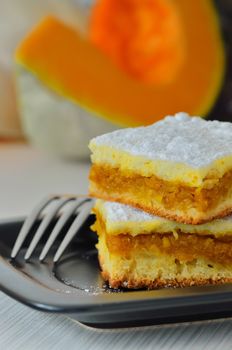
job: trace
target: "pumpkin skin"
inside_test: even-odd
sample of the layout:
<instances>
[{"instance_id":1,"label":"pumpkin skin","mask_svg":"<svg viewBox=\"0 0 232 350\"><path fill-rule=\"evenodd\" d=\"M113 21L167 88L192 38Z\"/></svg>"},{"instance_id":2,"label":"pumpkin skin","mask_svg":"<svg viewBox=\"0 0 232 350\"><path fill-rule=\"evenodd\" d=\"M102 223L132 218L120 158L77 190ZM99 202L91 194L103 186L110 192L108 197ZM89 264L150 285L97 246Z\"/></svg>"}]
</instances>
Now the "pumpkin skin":
<instances>
[{"instance_id":1,"label":"pumpkin skin","mask_svg":"<svg viewBox=\"0 0 232 350\"><path fill-rule=\"evenodd\" d=\"M168 115L181 111L185 111L193 115L206 115L213 105L221 87L224 71L224 52L215 10L211 0L173 0L178 9L184 31L186 46L185 59L175 78L171 82L148 84L132 78L121 69L104 53L86 38L81 37L78 32L52 16L45 18L22 42L17 48L15 57L17 64L21 67L18 71L18 86L21 114L25 131L28 136L35 144L65 156L78 157L84 157L88 156L87 146L89 139L101 133L109 132L119 127L129 126L148 125ZM56 115L51 116L55 104L59 105L64 103L71 106L72 113L66 113L67 123L64 129L64 116L58 112L59 108L55 107ZM50 95L50 99L45 98L38 103L36 90L41 88ZM34 76L31 81L33 96L28 83L26 89L24 83L26 74ZM69 140L69 147L61 146L57 148L61 135L63 140L61 144L65 145L65 140ZM50 115L48 124L44 115ZM33 112L33 102L38 111ZM198 19L197 26L194 20ZM73 115L77 116L75 121Z\"/></svg>"}]
</instances>

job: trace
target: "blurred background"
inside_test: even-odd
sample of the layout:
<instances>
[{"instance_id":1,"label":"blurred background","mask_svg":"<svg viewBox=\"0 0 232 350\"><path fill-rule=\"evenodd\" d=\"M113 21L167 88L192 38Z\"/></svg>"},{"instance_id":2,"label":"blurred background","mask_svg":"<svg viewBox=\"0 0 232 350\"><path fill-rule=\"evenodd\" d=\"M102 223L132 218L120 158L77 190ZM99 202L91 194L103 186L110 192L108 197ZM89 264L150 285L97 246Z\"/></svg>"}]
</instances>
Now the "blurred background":
<instances>
[{"instance_id":1,"label":"blurred background","mask_svg":"<svg viewBox=\"0 0 232 350\"><path fill-rule=\"evenodd\" d=\"M231 120L232 114L232 26L232 5L230 0L146 0L142 1L136 0L42 0L35 2L28 0L0 0L0 103L1 107L0 122L0 138L9 141L23 141L31 143L38 148L65 158L87 159L89 155L87 146L89 139L99 134L127 126L146 125L156 121L168 114L183 111L213 119Z\"/></svg>"},{"instance_id":2,"label":"blurred background","mask_svg":"<svg viewBox=\"0 0 232 350\"><path fill-rule=\"evenodd\" d=\"M88 142L92 137L123 127L147 125L157 121L168 115L183 111L206 118L232 121L232 2L228 0L44 0L37 1L22 0L0 0L0 159L2 170L0 181L2 198L1 214L27 212L34 198L52 192L87 192L89 157ZM19 211L22 195L24 207Z\"/></svg>"}]
</instances>

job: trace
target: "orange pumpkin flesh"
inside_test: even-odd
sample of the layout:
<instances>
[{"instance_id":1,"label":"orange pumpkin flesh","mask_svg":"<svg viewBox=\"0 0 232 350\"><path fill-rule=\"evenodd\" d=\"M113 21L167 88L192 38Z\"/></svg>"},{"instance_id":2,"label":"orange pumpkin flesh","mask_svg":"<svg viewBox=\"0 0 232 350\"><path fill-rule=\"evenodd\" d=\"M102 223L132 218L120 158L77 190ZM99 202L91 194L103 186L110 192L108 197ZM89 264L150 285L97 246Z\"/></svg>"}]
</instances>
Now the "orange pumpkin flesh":
<instances>
[{"instance_id":1,"label":"orange pumpkin flesh","mask_svg":"<svg viewBox=\"0 0 232 350\"><path fill-rule=\"evenodd\" d=\"M175 77L184 59L185 50L184 35L181 21L176 4L171 0L98 0L91 13L89 36L91 41L111 58L117 65L134 78L152 84L160 84L172 81Z\"/></svg>"},{"instance_id":2,"label":"orange pumpkin flesh","mask_svg":"<svg viewBox=\"0 0 232 350\"><path fill-rule=\"evenodd\" d=\"M149 124L167 115L183 110L191 114L205 114L211 107L219 91L223 76L224 64L223 50L219 31L213 6L211 0L176 0L185 31L186 45L186 57L181 69L175 79L169 84L154 85L144 84L131 78L125 73L114 65L108 57L88 41L84 39L74 30L53 17L47 17L37 26L19 46L16 52L16 61L33 73L48 86L61 95L66 97L98 115L118 125L125 126L132 126Z\"/></svg>"}]
</instances>

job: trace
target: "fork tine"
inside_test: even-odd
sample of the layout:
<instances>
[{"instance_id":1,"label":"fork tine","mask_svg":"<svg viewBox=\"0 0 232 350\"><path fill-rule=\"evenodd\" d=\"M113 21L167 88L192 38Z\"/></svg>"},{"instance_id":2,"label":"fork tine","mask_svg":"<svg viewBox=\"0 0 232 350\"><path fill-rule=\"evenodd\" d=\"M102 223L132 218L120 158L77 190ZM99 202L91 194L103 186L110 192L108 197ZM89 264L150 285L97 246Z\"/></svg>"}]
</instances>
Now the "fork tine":
<instances>
[{"instance_id":1,"label":"fork tine","mask_svg":"<svg viewBox=\"0 0 232 350\"><path fill-rule=\"evenodd\" d=\"M80 212L79 214L74 221L68 231L60 245L54 257L53 262L57 262L70 242L77 232L78 230L82 225L85 221L89 215L92 208L94 204L94 200L91 199L91 200L83 202L83 207Z\"/></svg>"},{"instance_id":2,"label":"fork tine","mask_svg":"<svg viewBox=\"0 0 232 350\"><path fill-rule=\"evenodd\" d=\"M28 260L36 247L38 243L48 226L55 217L56 215L64 204L71 200L71 198L61 198L55 203L53 208L51 210L45 217L41 223L34 236L28 248L24 257L25 260Z\"/></svg>"},{"instance_id":3,"label":"fork tine","mask_svg":"<svg viewBox=\"0 0 232 350\"><path fill-rule=\"evenodd\" d=\"M58 196L49 196L41 201L32 211L25 221L20 231L13 248L11 254L11 258L14 259L18 253L27 236L35 222L44 208L52 201L58 198Z\"/></svg>"},{"instance_id":4,"label":"fork tine","mask_svg":"<svg viewBox=\"0 0 232 350\"><path fill-rule=\"evenodd\" d=\"M83 200L81 199L77 199L71 204L69 209L63 214L57 222L48 239L39 257L39 260L42 261L44 260L49 250L57 237L68 220L71 216L83 202Z\"/></svg>"}]
</instances>

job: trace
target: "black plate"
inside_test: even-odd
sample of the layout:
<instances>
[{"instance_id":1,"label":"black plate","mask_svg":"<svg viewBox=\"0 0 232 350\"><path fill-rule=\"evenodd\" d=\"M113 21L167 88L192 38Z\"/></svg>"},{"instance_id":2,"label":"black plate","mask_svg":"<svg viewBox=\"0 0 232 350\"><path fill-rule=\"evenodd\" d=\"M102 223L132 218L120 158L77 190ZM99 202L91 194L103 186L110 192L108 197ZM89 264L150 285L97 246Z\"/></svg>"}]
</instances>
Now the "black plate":
<instances>
[{"instance_id":1,"label":"black plate","mask_svg":"<svg viewBox=\"0 0 232 350\"><path fill-rule=\"evenodd\" d=\"M22 221L0 223L0 287L2 291L19 301L29 306L40 310L65 314L89 326L101 328L123 327L153 325L230 317L232 316L232 285L184 288L176 289L166 289L150 291L138 290L140 291L112 290L105 285L100 275L95 246L96 238L89 228L94 218L90 216L88 220L60 261L54 265L52 261L53 251L42 265L38 262L39 246L35 255L29 263L25 263L22 257L25 247L14 262L10 260L10 252L17 235L22 224Z\"/></svg>"}]
</instances>

